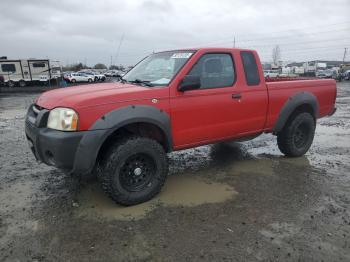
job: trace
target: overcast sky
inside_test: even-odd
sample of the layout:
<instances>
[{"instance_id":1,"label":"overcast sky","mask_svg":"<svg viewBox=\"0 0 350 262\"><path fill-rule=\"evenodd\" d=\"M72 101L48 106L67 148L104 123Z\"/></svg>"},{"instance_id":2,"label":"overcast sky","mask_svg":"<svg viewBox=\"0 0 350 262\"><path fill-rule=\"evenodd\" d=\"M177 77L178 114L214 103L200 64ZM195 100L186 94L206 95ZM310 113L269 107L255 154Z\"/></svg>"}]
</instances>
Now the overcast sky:
<instances>
[{"instance_id":1,"label":"overcast sky","mask_svg":"<svg viewBox=\"0 0 350 262\"><path fill-rule=\"evenodd\" d=\"M110 65L112 56L113 63L131 65L150 52L169 49L205 46L233 47L235 38L237 47L253 48L258 50L264 62L272 60L272 48L278 44L281 50L282 60L299 61L317 59L333 59L342 60L345 46L350 48L350 0L263 0L226 0L216 1L194 0L126 0L122 1L110 0L89 1L85 0L0 0L0 56L7 56L11 58L47 58L60 60L62 64L84 62L91 66L98 62ZM350 60L350 50L348 50L347 60Z\"/></svg>"}]
</instances>

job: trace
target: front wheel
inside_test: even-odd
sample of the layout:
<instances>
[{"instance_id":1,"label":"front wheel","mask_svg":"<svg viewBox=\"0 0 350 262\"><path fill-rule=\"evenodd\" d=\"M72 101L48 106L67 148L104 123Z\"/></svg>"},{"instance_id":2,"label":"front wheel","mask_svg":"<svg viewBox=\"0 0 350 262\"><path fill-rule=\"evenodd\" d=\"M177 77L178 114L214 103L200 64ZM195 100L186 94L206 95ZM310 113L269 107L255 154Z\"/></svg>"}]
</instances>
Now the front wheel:
<instances>
[{"instance_id":1,"label":"front wheel","mask_svg":"<svg viewBox=\"0 0 350 262\"><path fill-rule=\"evenodd\" d=\"M140 137L130 137L122 139L111 148L102 162L98 171L98 177L101 183L103 189L116 203L127 206L141 203L149 200L159 193L167 177L168 167L167 156L162 146L156 141L148 138Z\"/></svg>"},{"instance_id":2,"label":"front wheel","mask_svg":"<svg viewBox=\"0 0 350 262\"><path fill-rule=\"evenodd\" d=\"M294 116L288 121L283 129L277 136L278 146L281 152L287 156L296 157L304 155L308 151L312 144L314 138L315 130L315 120L310 113L301 113L295 116Z\"/></svg>"}]
</instances>

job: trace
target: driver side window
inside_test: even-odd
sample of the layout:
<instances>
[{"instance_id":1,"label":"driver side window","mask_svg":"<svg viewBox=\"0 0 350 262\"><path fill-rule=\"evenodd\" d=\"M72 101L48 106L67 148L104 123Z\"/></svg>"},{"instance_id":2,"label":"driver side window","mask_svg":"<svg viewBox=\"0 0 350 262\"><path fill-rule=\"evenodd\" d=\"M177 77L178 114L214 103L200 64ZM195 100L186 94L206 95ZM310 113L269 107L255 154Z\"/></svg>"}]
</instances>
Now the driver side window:
<instances>
[{"instance_id":1,"label":"driver side window","mask_svg":"<svg viewBox=\"0 0 350 262\"><path fill-rule=\"evenodd\" d=\"M223 87L228 87L232 86L235 81L234 67L232 58L230 54L222 53L214 53L212 54L206 54L202 56L192 68L188 75L200 77L201 85L200 89L216 88Z\"/></svg>"}]
</instances>

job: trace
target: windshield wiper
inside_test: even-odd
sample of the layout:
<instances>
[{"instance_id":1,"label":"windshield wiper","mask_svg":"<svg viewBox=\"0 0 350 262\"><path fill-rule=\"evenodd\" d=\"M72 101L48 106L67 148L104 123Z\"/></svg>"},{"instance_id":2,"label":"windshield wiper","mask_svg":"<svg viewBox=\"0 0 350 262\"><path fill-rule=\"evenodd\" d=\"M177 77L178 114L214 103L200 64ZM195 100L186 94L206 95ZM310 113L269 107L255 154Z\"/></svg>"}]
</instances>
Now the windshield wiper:
<instances>
[{"instance_id":1,"label":"windshield wiper","mask_svg":"<svg viewBox=\"0 0 350 262\"><path fill-rule=\"evenodd\" d=\"M119 76L119 81L123 83L129 82L121 76L120 78Z\"/></svg>"},{"instance_id":2,"label":"windshield wiper","mask_svg":"<svg viewBox=\"0 0 350 262\"><path fill-rule=\"evenodd\" d=\"M150 87L151 87L155 86L149 82L151 81L144 80L136 79L135 80L129 81L127 82L138 84L143 84Z\"/></svg>"}]
</instances>

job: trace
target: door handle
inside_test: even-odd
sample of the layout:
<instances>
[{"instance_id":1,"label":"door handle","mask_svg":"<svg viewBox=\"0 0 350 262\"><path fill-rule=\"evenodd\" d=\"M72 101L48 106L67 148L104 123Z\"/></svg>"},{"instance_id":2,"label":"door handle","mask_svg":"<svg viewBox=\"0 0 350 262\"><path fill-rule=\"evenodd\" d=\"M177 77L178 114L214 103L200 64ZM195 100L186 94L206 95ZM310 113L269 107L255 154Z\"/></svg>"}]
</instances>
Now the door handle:
<instances>
[{"instance_id":1,"label":"door handle","mask_svg":"<svg viewBox=\"0 0 350 262\"><path fill-rule=\"evenodd\" d=\"M242 97L243 96L239 93L235 93L237 94L232 94L232 99L241 99Z\"/></svg>"}]
</instances>

